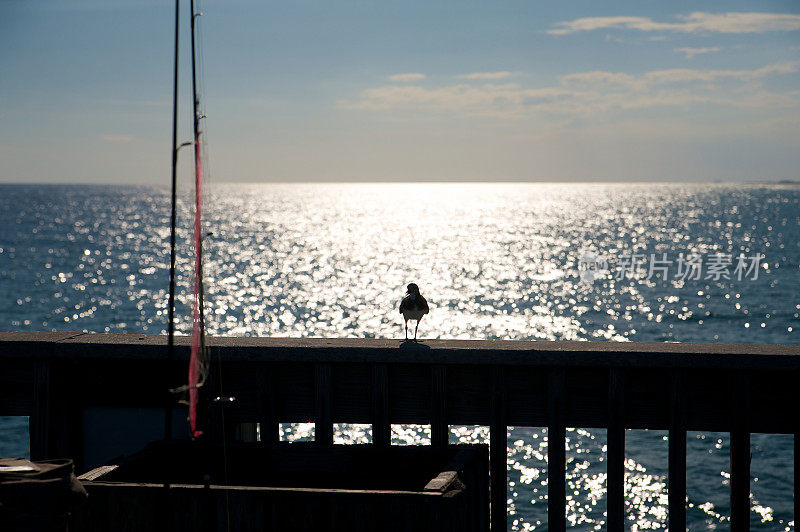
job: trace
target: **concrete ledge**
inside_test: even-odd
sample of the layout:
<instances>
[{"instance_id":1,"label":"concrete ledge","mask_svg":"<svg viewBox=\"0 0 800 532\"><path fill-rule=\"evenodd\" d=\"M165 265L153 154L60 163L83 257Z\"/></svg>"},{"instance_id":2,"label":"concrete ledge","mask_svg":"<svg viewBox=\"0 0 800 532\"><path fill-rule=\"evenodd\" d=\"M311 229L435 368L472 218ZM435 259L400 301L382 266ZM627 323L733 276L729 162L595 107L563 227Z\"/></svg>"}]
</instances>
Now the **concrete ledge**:
<instances>
[{"instance_id":1,"label":"concrete ledge","mask_svg":"<svg viewBox=\"0 0 800 532\"><path fill-rule=\"evenodd\" d=\"M424 340L417 344L392 339L328 338L213 337L207 340L213 357L219 356L226 361L298 362L424 364L449 364L620 367L666 367L800 370L800 345L786 345L607 342L554 341L456 340ZM0 332L0 358L16 358L81 359L85 358L162 360L167 358L167 336L151 335L27 332ZM181 360L188 357L190 337L180 336L176 338L176 357Z\"/></svg>"}]
</instances>

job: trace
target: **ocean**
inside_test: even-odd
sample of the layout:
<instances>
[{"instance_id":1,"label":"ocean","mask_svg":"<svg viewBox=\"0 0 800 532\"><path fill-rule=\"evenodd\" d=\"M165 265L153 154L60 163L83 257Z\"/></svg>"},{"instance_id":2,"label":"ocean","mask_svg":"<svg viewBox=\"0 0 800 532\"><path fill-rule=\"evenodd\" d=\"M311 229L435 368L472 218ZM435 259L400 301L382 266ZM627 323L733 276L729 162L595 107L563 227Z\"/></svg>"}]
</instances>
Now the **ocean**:
<instances>
[{"instance_id":1,"label":"ocean","mask_svg":"<svg viewBox=\"0 0 800 532\"><path fill-rule=\"evenodd\" d=\"M798 344L800 321L800 187L785 184L408 184L211 184L204 206L209 234L205 239L208 334L238 336L403 337L402 322L396 308L407 282L416 282L432 308L419 327L419 338L626 341ZM43 330L164 334L166 327L169 251L169 190L165 187L64 185L0 185L0 331ZM691 530L728 529L729 438L727 433L688 434L687 517ZM667 433L657 431L628 431L626 446L626 507L631 530L666 528ZM508 471L509 526L513 531L546 529L547 433L545 428L509 428ZM751 521L753 530L792 530L792 436L752 435ZM605 432L577 427L568 430L568 522L577 530L602 530L605 510ZM190 332L190 191L180 192L177 331ZM28 453L27 420L0 417L0 457ZM427 438L425 427L397 427L395 443L421 443ZM452 441L482 441L488 436L486 428L452 427ZM338 427L337 441L364 439L363 427ZM285 438L308 438L309 426L286 427Z\"/></svg>"}]
</instances>

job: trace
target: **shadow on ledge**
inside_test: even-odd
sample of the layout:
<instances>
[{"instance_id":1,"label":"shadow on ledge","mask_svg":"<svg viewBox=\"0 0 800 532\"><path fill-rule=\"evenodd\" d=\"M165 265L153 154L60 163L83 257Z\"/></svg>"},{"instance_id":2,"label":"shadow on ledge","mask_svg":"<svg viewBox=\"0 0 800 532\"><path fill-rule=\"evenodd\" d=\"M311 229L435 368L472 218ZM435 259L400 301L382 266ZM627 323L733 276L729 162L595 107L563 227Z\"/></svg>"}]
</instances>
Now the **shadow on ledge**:
<instances>
[{"instance_id":1,"label":"shadow on ledge","mask_svg":"<svg viewBox=\"0 0 800 532\"><path fill-rule=\"evenodd\" d=\"M400 342L399 349L403 350L412 351L427 351L432 350L430 346L422 343L416 342L409 340Z\"/></svg>"}]
</instances>

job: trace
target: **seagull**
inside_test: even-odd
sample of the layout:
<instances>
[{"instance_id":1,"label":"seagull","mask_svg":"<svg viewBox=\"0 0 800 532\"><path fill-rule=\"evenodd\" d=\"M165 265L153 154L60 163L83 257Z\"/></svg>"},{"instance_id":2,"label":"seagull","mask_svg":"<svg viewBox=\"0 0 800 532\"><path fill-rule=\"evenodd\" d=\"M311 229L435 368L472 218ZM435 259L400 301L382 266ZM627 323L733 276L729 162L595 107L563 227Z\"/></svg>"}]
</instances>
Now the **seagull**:
<instances>
[{"instance_id":1,"label":"seagull","mask_svg":"<svg viewBox=\"0 0 800 532\"><path fill-rule=\"evenodd\" d=\"M419 287L414 283L407 284L407 293L400 303L399 312L403 315L405 322L405 341L408 341L408 321L415 320L416 324L413 341L417 342L417 331L419 323L423 316L429 312L429 308L426 299L420 294Z\"/></svg>"}]
</instances>

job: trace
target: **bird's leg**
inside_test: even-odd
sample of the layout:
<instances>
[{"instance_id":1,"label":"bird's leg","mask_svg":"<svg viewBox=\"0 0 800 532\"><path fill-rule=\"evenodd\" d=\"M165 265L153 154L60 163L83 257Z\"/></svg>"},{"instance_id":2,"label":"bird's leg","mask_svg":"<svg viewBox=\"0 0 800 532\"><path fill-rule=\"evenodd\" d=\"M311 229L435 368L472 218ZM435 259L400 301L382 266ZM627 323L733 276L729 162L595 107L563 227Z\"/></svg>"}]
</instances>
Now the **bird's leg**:
<instances>
[{"instance_id":1,"label":"bird's leg","mask_svg":"<svg viewBox=\"0 0 800 532\"><path fill-rule=\"evenodd\" d=\"M420 320L417 320L416 323L414 336L414 340L416 343L417 339L417 332Z\"/></svg>"},{"instance_id":2,"label":"bird's leg","mask_svg":"<svg viewBox=\"0 0 800 532\"><path fill-rule=\"evenodd\" d=\"M406 319L405 324L405 341L408 341L408 322Z\"/></svg>"}]
</instances>

